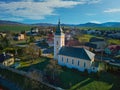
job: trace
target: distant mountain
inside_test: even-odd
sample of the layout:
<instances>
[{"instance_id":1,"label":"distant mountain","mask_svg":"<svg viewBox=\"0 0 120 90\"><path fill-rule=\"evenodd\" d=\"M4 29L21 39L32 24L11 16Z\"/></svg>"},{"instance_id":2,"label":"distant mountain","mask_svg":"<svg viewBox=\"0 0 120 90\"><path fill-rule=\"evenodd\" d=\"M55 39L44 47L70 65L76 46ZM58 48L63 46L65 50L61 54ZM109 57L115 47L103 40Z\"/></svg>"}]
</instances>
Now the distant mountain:
<instances>
[{"instance_id":1,"label":"distant mountain","mask_svg":"<svg viewBox=\"0 0 120 90\"><path fill-rule=\"evenodd\" d=\"M91 27L120 27L120 22L108 22L99 24L95 23L88 23L76 25L78 26Z\"/></svg>"},{"instance_id":2,"label":"distant mountain","mask_svg":"<svg viewBox=\"0 0 120 90\"><path fill-rule=\"evenodd\" d=\"M37 24L32 24L30 25L42 26L57 26L57 24L45 23L35 23ZM61 26L76 26L78 25L72 24L61 24Z\"/></svg>"},{"instance_id":3,"label":"distant mountain","mask_svg":"<svg viewBox=\"0 0 120 90\"><path fill-rule=\"evenodd\" d=\"M55 26L57 24L45 23L35 23L37 24L32 24L30 25L42 26Z\"/></svg>"},{"instance_id":4,"label":"distant mountain","mask_svg":"<svg viewBox=\"0 0 120 90\"><path fill-rule=\"evenodd\" d=\"M101 27L102 25L101 24L93 23L87 22L89 23L81 24L77 25L77 26L90 27Z\"/></svg>"},{"instance_id":5,"label":"distant mountain","mask_svg":"<svg viewBox=\"0 0 120 90\"><path fill-rule=\"evenodd\" d=\"M89 23L81 24L61 24L61 26L74 26L87 27L120 27L120 22L112 22L100 23L102 24L87 22ZM25 24L13 21L10 21L0 20L0 25L4 25L2 24L9 25L29 25L42 26L56 26L57 24L46 23L42 23L30 24Z\"/></svg>"},{"instance_id":6,"label":"distant mountain","mask_svg":"<svg viewBox=\"0 0 120 90\"><path fill-rule=\"evenodd\" d=\"M108 22L99 24L97 23L93 23L87 22L89 23L81 24L61 24L61 26L73 26L71 27L75 26L88 27L120 27L120 22ZM45 23L38 23L36 24L31 24L31 25L44 26L56 26L58 24Z\"/></svg>"},{"instance_id":7,"label":"distant mountain","mask_svg":"<svg viewBox=\"0 0 120 90\"><path fill-rule=\"evenodd\" d=\"M100 25L107 27L120 27L120 22L105 22L107 23L103 23Z\"/></svg>"},{"instance_id":8,"label":"distant mountain","mask_svg":"<svg viewBox=\"0 0 120 90\"><path fill-rule=\"evenodd\" d=\"M13 21L0 20L0 25L25 25L25 24Z\"/></svg>"}]
</instances>

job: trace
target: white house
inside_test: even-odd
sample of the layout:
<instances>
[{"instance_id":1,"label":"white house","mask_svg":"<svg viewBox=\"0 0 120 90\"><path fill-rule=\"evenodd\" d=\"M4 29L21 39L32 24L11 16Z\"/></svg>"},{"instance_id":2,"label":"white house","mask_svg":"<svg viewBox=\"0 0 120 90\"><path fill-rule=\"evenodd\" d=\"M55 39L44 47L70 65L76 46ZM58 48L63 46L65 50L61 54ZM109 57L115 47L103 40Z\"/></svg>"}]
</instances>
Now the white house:
<instances>
[{"instance_id":1,"label":"white house","mask_svg":"<svg viewBox=\"0 0 120 90\"><path fill-rule=\"evenodd\" d=\"M73 47L66 47L64 43L65 43L65 36L62 29L60 25L60 21L59 21L54 37L54 59L57 60L58 60L58 64L64 66L68 67L69 68L74 68L79 70L80 71L85 71L83 70L87 69L89 73L90 72L92 71L95 72L99 69L96 67L95 68L94 62L94 58L95 54L83 48Z\"/></svg>"}]
</instances>

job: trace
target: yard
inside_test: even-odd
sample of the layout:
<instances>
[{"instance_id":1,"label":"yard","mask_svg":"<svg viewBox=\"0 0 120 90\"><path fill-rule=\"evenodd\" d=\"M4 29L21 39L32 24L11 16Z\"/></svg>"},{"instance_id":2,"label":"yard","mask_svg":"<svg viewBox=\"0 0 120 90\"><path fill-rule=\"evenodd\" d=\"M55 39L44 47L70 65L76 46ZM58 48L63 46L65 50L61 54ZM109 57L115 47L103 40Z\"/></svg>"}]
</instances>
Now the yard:
<instances>
[{"instance_id":1,"label":"yard","mask_svg":"<svg viewBox=\"0 0 120 90\"><path fill-rule=\"evenodd\" d=\"M96 74L85 75L83 72L79 72L79 71L73 69L69 69L65 67L62 67L62 72L60 73L58 78L60 79L60 87L67 89L74 90L111 90L109 89L114 90L119 90L120 86L120 77L114 75L110 73L104 72L100 73L100 75L99 80L96 76ZM48 58L42 57L38 59L34 62L33 62L32 66L30 63L29 66L27 62L21 62L21 67L19 68L26 71L30 69L28 68L32 68L30 67L42 70L44 70L47 65L48 64L50 59Z\"/></svg>"},{"instance_id":2,"label":"yard","mask_svg":"<svg viewBox=\"0 0 120 90\"><path fill-rule=\"evenodd\" d=\"M43 57L39 57L41 58L38 58L32 62L30 61L32 60L22 61L18 62L20 63L20 67L17 69L19 69L23 70L28 71L31 67L34 68L42 70L46 67L49 62L49 58Z\"/></svg>"},{"instance_id":3,"label":"yard","mask_svg":"<svg viewBox=\"0 0 120 90\"><path fill-rule=\"evenodd\" d=\"M79 73L76 73L68 70L68 71L65 72L65 70L61 75L61 79L63 83L61 84L63 84L62 87L67 88L71 90L111 90L109 89L118 90L120 88L119 85L120 86L118 78L116 76L112 75L109 73L102 73L99 79L100 80L95 79L97 78L90 75L91 76L85 76ZM118 87L117 85L115 84L118 84Z\"/></svg>"}]
</instances>

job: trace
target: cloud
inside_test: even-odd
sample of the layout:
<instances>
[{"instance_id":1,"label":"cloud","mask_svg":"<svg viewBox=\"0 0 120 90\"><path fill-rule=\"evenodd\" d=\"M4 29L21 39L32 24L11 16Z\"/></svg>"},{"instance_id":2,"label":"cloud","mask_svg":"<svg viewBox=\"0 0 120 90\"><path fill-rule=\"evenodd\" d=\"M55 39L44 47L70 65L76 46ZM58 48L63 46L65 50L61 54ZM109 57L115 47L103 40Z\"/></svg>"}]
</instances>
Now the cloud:
<instances>
[{"instance_id":1,"label":"cloud","mask_svg":"<svg viewBox=\"0 0 120 90\"><path fill-rule=\"evenodd\" d=\"M94 23L100 24L101 22L94 20L93 20L89 22Z\"/></svg>"},{"instance_id":2,"label":"cloud","mask_svg":"<svg viewBox=\"0 0 120 90\"><path fill-rule=\"evenodd\" d=\"M10 3L0 1L0 18L2 18L4 14L5 15L9 17L10 18L11 16L11 19L15 17L18 18L20 19L17 20L22 19L20 18L24 19L38 20L43 19L47 16L53 15L57 15L57 13L55 13L57 7L58 8L71 8L77 5L91 3L89 4L94 3L96 3L101 0L23 0L19 1L15 2L16 1L8 2Z\"/></svg>"},{"instance_id":3,"label":"cloud","mask_svg":"<svg viewBox=\"0 0 120 90\"><path fill-rule=\"evenodd\" d=\"M12 21L10 20L15 21L23 21L23 19L21 18L9 17L2 17L1 20L5 20Z\"/></svg>"},{"instance_id":4,"label":"cloud","mask_svg":"<svg viewBox=\"0 0 120 90\"><path fill-rule=\"evenodd\" d=\"M78 0L88 4L95 4L100 2L102 0Z\"/></svg>"},{"instance_id":5,"label":"cloud","mask_svg":"<svg viewBox=\"0 0 120 90\"><path fill-rule=\"evenodd\" d=\"M120 12L120 8L114 8L112 9L108 9L103 12L107 13L115 13Z\"/></svg>"}]
</instances>

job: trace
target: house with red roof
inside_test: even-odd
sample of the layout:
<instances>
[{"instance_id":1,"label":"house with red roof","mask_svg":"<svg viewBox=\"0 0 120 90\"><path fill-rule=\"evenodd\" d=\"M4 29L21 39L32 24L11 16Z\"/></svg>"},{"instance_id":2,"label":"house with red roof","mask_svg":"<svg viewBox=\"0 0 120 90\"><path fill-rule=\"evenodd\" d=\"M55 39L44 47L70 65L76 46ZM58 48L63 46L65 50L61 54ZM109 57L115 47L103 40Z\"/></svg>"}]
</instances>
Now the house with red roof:
<instances>
[{"instance_id":1,"label":"house with red roof","mask_svg":"<svg viewBox=\"0 0 120 90\"><path fill-rule=\"evenodd\" d=\"M120 55L120 45L110 45L106 48L105 49L105 53L111 55L111 54L116 55Z\"/></svg>"}]
</instances>

